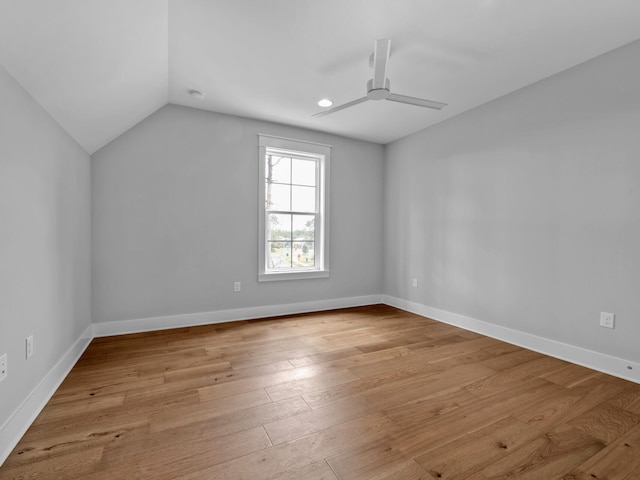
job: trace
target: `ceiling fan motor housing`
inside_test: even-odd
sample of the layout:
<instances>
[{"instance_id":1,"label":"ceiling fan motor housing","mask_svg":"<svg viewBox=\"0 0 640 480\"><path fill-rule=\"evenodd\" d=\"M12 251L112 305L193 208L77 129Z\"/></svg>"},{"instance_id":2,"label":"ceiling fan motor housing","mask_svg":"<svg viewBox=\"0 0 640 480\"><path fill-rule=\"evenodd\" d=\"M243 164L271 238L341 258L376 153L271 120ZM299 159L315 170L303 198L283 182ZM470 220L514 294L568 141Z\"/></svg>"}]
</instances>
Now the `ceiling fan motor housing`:
<instances>
[{"instance_id":1,"label":"ceiling fan motor housing","mask_svg":"<svg viewBox=\"0 0 640 480\"><path fill-rule=\"evenodd\" d=\"M379 88L373 89L373 79L370 79L367 83L367 98L370 100L381 100L385 99L389 96L390 92L390 82L388 78L385 80L385 84L384 88Z\"/></svg>"}]
</instances>

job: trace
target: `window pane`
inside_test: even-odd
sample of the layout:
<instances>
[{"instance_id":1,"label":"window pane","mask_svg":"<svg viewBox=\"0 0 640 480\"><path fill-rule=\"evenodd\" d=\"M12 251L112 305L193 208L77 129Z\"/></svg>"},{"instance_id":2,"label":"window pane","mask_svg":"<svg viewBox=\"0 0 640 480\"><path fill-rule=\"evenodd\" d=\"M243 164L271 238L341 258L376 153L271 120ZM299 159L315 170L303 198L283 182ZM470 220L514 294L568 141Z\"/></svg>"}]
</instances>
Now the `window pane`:
<instances>
[{"instance_id":1,"label":"window pane","mask_svg":"<svg viewBox=\"0 0 640 480\"><path fill-rule=\"evenodd\" d=\"M282 157L274 155L266 155L266 168L265 175L267 184L271 182L284 183L291 183L291 159L287 157Z\"/></svg>"},{"instance_id":2,"label":"window pane","mask_svg":"<svg viewBox=\"0 0 640 480\"><path fill-rule=\"evenodd\" d=\"M267 269L291 269L291 258L292 260L291 247L286 247L292 243L289 242L268 242L267 257Z\"/></svg>"},{"instance_id":3,"label":"window pane","mask_svg":"<svg viewBox=\"0 0 640 480\"><path fill-rule=\"evenodd\" d=\"M313 160L293 159L292 170L292 177L291 184L314 186L316 185L316 168L317 162Z\"/></svg>"},{"instance_id":4,"label":"window pane","mask_svg":"<svg viewBox=\"0 0 640 480\"><path fill-rule=\"evenodd\" d=\"M292 268L311 268L315 267L315 255L314 242L302 242L294 241L293 245L293 249Z\"/></svg>"},{"instance_id":5,"label":"window pane","mask_svg":"<svg viewBox=\"0 0 640 480\"><path fill-rule=\"evenodd\" d=\"M292 239L296 242L313 241L315 238L315 215L293 215Z\"/></svg>"},{"instance_id":6,"label":"window pane","mask_svg":"<svg viewBox=\"0 0 640 480\"><path fill-rule=\"evenodd\" d=\"M267 244L267 268L274 269L290 269L292 256L292 238L291 225L292 219L290 214L270 214L268 217L269 226L268 231L269 238Z\"/></svg>"},{"instance_id":7,"label":"window pane","mask_svg":"<svg viewBox=\"0 0 640 480\"><path fill-rule=\"evenodd\" d=\"M281 241L289 244L290 245L292 237L291 226L291 215L285 214L270 214L268 217L268 240L273 241Z\"/></svg>"},{"instance_id":8,"label":"window pane","mask_svg":"<svg viewBox=\"0 0 640 480\"><path fill-rule=\"evenodd\" d=\"M272 210L291 210L291 188L289 185L273 184L267 184L265 189L266 193L266 208ZM308 186L303 188L309 188Z\"/></svg>"},{"instance_id":9,"label":"window pane","mask_svg":"<svg viewBox=\"0 0 640 480\"><path fill-rule=\"evenodd\" d=\"M290 210L302 212L316 212L316 191L315 187L297 186L292 187L292 206Z\"/></svg>"}]
</instances>

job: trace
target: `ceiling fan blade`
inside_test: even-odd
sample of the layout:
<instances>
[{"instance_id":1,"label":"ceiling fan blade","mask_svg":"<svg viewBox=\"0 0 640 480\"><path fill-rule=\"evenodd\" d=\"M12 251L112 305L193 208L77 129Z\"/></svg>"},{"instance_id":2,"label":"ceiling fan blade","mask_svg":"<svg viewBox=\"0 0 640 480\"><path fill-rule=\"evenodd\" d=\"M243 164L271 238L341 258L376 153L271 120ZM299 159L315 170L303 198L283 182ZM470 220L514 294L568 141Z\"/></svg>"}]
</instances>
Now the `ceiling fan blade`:
<instances>
[{"instance_id":1,"label":"ceiling fan blade","mask_svg":"<svg viewBox=\"0 0 640 480\"><path fill-rule=\"evenodd\" d=\"M322 111L312 115L312 116L316 117L320 117L328 115L347 108L358 104L368 100L368 97L365 96L356 100L334 107L328 110Z\"/></svg>"},{"instance_id":2,"label":"ceiling fan blade","mask_svg":"<svg viewBox=\"0 0 640 480\"><path fill-rule=\"evenodd\" d=\"M386 100L413 105L420 106L428 108L440 110L448 104L409 96L408 96L391 93L387 96Z\"/></svg>"},{"instance_id":3,"label":"ceiling fan blade","mask_svg":"<svg viewBox=\"0 0 640 480\"><path fill-rule=\"evenodd\" d=\"M390 52L390 39L379 39L375 41L373 63L373 76L372 89L384 89L385 87L387 75L387 69Z\"/></svg>"}]
</instances>

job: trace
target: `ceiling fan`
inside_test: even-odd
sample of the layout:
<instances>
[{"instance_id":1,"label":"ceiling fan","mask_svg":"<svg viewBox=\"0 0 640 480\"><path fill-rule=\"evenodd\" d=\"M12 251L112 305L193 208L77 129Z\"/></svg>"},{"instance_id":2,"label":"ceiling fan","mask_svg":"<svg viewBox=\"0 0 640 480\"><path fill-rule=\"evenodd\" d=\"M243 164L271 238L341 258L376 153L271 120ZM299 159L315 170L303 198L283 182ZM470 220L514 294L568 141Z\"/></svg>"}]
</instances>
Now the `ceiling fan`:
<instances>
[{"instance_id":1,"label":"ceiling fan","mask_svg":"<svg viewBox=\"0 0 640 480\"><path fill-rule=\"evenodd\" d=\"M373 78L367 82L367 95L363 97L315 114L314 117L321 117L351 107L369 100L386 100L434 109L440 110L448 104L394 93L390 92L390 82L387 76L387 70L390 51L390 39L377 39L374 45L374 51L370 58L370 65L373 69Z\"/></svg>"}]
</instances>

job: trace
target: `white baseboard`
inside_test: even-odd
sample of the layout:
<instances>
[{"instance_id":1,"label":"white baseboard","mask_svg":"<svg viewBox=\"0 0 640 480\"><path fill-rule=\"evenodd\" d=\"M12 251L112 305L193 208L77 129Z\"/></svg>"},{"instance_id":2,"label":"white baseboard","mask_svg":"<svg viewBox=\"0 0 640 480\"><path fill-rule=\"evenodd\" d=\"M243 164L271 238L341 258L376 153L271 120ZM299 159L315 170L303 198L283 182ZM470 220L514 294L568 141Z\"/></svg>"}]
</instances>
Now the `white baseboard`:
<instances>
[{"instance_id":1,"label":"white baseboard","mask_svg":"<svg viewBox=\"0 0 640 480\"><path fill-rule=\"evenodd\" d=\"M106 322L93 323L93 337L99 337L132 333L211 324L277 316L360 306L382 303L382 295L361 296L296 303L226 310L187 314L165 316Z\"/></svg>"},{"instance_id":2,"label":"white baseboard","mask_svg":"<svg viewBox=\"0 0 640 480\"><path fill-rule=\"evenodd\" d=\"M413 313L497 339L576 364L604 373L640 384L640 363L633 362L560 342L473 318L387 295L382 295L382 301L386 304Z\"/></svg>"},{"instance_id":3,"label":"white baseboard","mask_svg":"<svg viewBox=\"0 0 640 480\"><path fill-rule=\"evenodd\" d=\"M1 466L27 430L58 388L87 347L93 338L92 333L92 326L90 325L37 385L34 389L0 428L0 464Z\"/></svg>"}]
</instances>

